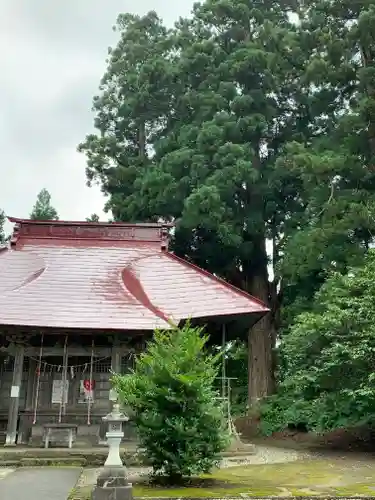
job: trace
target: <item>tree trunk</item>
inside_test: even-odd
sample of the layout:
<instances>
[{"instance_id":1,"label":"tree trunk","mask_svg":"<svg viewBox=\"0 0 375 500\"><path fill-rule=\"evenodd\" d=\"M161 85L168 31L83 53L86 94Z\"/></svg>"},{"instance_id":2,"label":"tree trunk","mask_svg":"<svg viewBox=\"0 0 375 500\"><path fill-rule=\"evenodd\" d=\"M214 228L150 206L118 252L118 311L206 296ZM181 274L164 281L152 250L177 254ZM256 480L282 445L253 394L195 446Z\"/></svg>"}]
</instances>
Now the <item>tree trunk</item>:
<instances>
[{"instance_id":1,"label":"tree trunk","mask_svg":"<svg viewBox=\"0 0 375 500\"><path fill-rule=\"evenodd\" d=\"M260 400L268 396L273 392L275 387L274 374L274 365L273 350L276 337L275 333L274 316L272 311L265 316L249 331L248 338L248 404L249 408L254 408ZM252 275L249 281L249 290L252 295L260 299L268 306L270 306L270 290L268 278L268 262L264 237L258 241L249 270Z\"/></svg>"},{"instance_id":2,"label":"tree trunk","mask_svg":"<svg viewBox=\"0 0 375 500\"><path fill-rule=\"evenodd\" d=\"M249 408L256 406L260 400L270 395L274 390L274 363L273 358L274 336L274 328L272 320L272 313L268 313L249 331L248 338L248 402ZM268 304L268 282L263 279L260 275L253 280L252 294Z\"/></svg>"},{"instance_id":3,"label":"tree trunk","mask_svg":"<svg viewBox=\"0 0 375 500\"><path fill-rule=\"evenodd\" d=\"M139 128L138 140L139 146L139 154L140 158L144 159L146 156L146 129L145 122L141 121Z\"/></svg>"}]
</instances>

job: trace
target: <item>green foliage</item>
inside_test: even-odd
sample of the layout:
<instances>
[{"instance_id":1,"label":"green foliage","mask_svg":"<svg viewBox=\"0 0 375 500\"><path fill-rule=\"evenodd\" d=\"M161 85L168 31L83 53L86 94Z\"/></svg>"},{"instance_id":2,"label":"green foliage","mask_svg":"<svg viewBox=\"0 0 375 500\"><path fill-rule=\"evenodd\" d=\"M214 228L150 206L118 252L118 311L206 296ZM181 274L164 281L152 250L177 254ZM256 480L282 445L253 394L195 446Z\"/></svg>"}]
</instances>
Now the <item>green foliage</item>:
<instances>
[{"instance_id":1,"label":"green foliage","mask_svg":"<svg viewBox=\"0 0 375 500\"><path fill-rule=\"evenodd\" d=\"M154 11L142 17L123 15L118 20L119 44L110 51L107 69L94 104L96 134L89 135L79 148L87 157L88 182L98 182L108 197L107 209L112 211L115 220L176 220L173 251L264 300L273 313L257 324L249 336L249 403L269 395L273 385L272 349L277 334L285 339L298 314L310 310L315 294L333 272L347 273L348 267L362 263L375 234L375 64L375 10L372 1L324 0L266 0L207 0L195 5L190 19L180 19L173 30L167 30ZM272 245L272 263L266 251L266 240ZM284 361L282 356L278 375L283 377ZM271 264L275 277L271 280L268 271Z\"/></svg>"},{"instance_id":2,"label":"green foliage","mask_svg":"<svg viewBox=\"0 0 375 500\"><path fill-rule=\"evenodd\" d=\"M77 148L87 156L87 176L89 183L99 181L105 194L111 194L105 209L112 211L115 219L128 221L153 219L156 213L152 213L147 205L139 184L139 180L146 168L152 165L151 149L170 111L174 74L170 34L154 11L142 17L129 14L122 14L118 17L116 28L120 38L116 47L109 50L107 69L101 81L100 94L94 97L95 125L98 134L90 134Z\"/></svg>"},{"instance_id":3,"label":"green foliage","mask_svg":"<svg viewBox=\"0 0 375 500\"><path fill-rule=\"evenodd\" d=\"M288 224L296 229L286 234L285 255L282 272L290 287L286 294L292 307L287 312L285 319L288 324L299 311L308 309L309 300L332 271L346 272L348 266L360 263L375 233L375 141L375 99L374 88L375 12L373 1L359 0L354 4L345 0L309 0L302 3L300 12L301 28L301 48L305 51L306 62L303 80L307 87L306 102L314 119L315 128L313 140L304 143L294 142L286 146L284 158L279 158L280 166L300 179L303 188L301 192L305 210L300 214L293 214ZM293 304L293 297L298 298L298 304Z\"/></svg>"},{"instance_id":4,"label":"green foliage","mask_svg":"<svg viewBox=\"0 0 375 500\"><path fill-rule=\"evenodd\" d=\"M95 213L93 214L89 217L86 218L86 221L89 222L99 222L99 216Z\"/></svg>"},{"instance_id":5,"label":"green foliage","mask_svg":"<svg viewBox=\"0 0 375 500\"><path fill-rule=\"evenodd\" d=\"M177 220L173 249L176 253L259 297L275 309L279 307L278 295L279 277L269 283L266 238L272 239L274 246L273 265L280 260L286 218L302 208L298 194L299 183L275 162L286 143L309 135L308 111L302 99L299 85L305 58L300 46L298 30L287 18L293 2L265 2L241 0L211 0L194 6L191 19L181 19L172 31L166 30L154 11L142 17L121 15L118 25L120 37L118 45L110 51L107 70L98 95L94 100L96 134L88 136L78 149L87 155L87 174L89 182L98 181L108 198L107 209L112 211L115 220ZM250 400L266 396L272 388L272 349L274 341L274 314L255 327L250 338Z\"/></svg>"},{"instance_id":6,"label":"green foliage","mask_svg":"<svg viewBox=\"0 0 375 500\"><path fill-rule=\"evenodd\" d=\"M35 220L58 220L59 218L56 210L51 204L51 196L47 189L42 189L38 195L36 202L30 215L30 219Z\"/></svg>"},{"instance_id":7,"label":"green foliage","mask_svg":"<svg viewBox=\"0 0 375 500\"><path fill-rule=\"evenodd\" d=\"M226 376L232 379L230 383L231 390L230 394L231 404L231 411L233 416L237 416L245 414L247 409L247 395L248 373L248 349L246 343L238 341L231 343L230 347L226 352Z\"/></svg>"},{"instance_id":8,"label":"green foliage","mask_svg":"<svg viewBox=\"0 0 375 500\"><path fill-rule=\"evenodd\" d=\"M278 395L270 399L263 409L263 428L265 432L282 429L289 424L304 424L310 429L321 431L364 424L375 424L375 387L374 383L375 343L375 250L370 250L366 258L363 266L353 268L346 274L334 273L326 282L316 296L311 311L300 314L282 344L281 352L284 362L284 369Z\"/></svg>"},{"instance_id":9,"label":"green foliage","mask_svg":"<svg viewBox=\"0 0 375 500\"><path fill-rule=\"evenodd\" d=\"M153 468L154 475L164 475L171 482L200 473L207 472L218 463L227 443L227 437L224 425L222 411L217 400L217 394L213 388L218 371L218 356L209 355L204 349L209 338L202 333L202 328L193 328L188 324L181 328L174 328L169 331L156 331L153 340L148 343L147 350L137 358L134 371L129 375L115 375L112 381L122 401L132 409L141 445L146 451L147 458Z\"/></svg>"},{"instance_id":10,"label":"green foliage","mask_svg":"<svg viewBox=\"0 0 375 500\"><path fill-rule=\"evenodd\" d=\"M4 243L6 239L4 231L4 226L6 219L5 213L1 210L0 211L0 244L2 244Z\"/></svg>"}]
</instances>

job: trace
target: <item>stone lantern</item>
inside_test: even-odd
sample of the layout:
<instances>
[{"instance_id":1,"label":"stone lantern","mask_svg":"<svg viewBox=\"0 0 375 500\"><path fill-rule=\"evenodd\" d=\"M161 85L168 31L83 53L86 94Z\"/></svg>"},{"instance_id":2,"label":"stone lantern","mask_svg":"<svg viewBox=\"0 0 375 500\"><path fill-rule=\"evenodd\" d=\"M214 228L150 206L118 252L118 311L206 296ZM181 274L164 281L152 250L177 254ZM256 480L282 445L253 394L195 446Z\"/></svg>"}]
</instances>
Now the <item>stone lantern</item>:
<instances>
[{"instance_id":1,"label":"stone lantern","mask_svg":"<svg viewBox=\"0 0 375 500\"><path fill-rule=\"evenodd\" d=\"M97 482L92 494L92 500L132 500L132 484L128 482L126 469L123 464L120 455L120 446L124 433L122 427L123 423L129 420L127 416L120 410L120 406L113 396L111 398L114 402L112 411L102 419L108 424L108 429L106 435L108 446L108 455L103 468L98 477Z\"/></svg>"}]
</instances>

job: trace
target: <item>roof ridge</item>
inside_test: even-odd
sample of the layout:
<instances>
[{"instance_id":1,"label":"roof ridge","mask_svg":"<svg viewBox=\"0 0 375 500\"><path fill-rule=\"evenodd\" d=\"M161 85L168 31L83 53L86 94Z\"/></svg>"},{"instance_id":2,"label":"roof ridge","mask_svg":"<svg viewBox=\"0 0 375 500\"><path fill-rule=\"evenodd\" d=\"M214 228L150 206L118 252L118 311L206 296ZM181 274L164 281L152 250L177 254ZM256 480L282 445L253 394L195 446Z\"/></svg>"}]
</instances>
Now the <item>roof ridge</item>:
<instances>
[{"instance_id":1,"label":"roof ridge","mask_svg":"<svg viewBox=\"0 0 375 500\"><path fill-rule=\"evenodd\" d=\"M50 224L61 226L74 226L105 227L107 226L112 227L142 227L159 228L166 227L170 228L174 227L174 223L164 222L134 222L112 221L102 221L94 222L90 221L64 220L39 220L19 218L7 216L9 222L19 224L42 225L52 225Z\"/></svg>"},{"instance_id":2,"label":"roof ridge","mask_svg":"<svg viewBox=\"0 0 375 500\"><path fill-rule=\"evenodd\" d=\"M25 219L20 219L8 217L9 221L15 224L11 241L11 246L15 247L21 238L65 239L108 241L119 241L150 242L159 243L163 250L167 249L169 241L169 230L173 225L166 223L140 223L108 222L104 223L96 222L60 221L45 221Z\"/></svg>"}]
</instances>

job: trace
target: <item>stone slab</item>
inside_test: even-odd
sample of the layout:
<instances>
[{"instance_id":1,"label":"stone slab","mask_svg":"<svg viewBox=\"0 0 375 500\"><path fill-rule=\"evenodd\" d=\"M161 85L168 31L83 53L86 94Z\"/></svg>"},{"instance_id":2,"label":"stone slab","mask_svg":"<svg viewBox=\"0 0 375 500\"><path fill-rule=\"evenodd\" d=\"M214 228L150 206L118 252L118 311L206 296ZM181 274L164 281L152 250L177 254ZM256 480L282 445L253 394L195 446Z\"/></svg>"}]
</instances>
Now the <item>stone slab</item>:
<instances>
[{"instance_id":1,"label":"stone slab","mask_svg":"<svg viewBox=\"0 0 375 500\"><path fill-rule=\"evenodd\" d=\"M0 482L0 500L66 500L77 482L81 472L80 468L50 468L21 468L5 476Z\"/></svg>"},{"instance_id":2,"label":"stone slab","mask_svg":"<svg viewBox=\"0 0 375 500\"><path fill-rule=\"evenodd\" d=\"M95 485L100 474L103 470L103 466L99 468L84 468L77 484L77 487L81 488L89 486ZM142 478L147 478L152 469L148 467L131 467L127 469L127 476L129 481L133 482Z\"/></svg>"}]
</instances>

